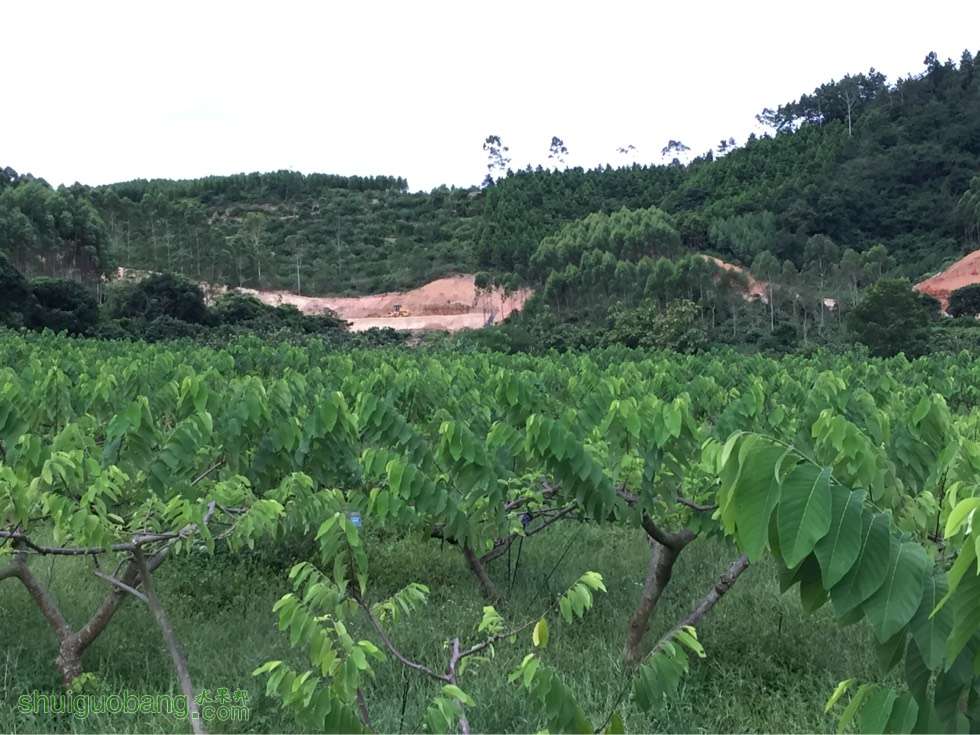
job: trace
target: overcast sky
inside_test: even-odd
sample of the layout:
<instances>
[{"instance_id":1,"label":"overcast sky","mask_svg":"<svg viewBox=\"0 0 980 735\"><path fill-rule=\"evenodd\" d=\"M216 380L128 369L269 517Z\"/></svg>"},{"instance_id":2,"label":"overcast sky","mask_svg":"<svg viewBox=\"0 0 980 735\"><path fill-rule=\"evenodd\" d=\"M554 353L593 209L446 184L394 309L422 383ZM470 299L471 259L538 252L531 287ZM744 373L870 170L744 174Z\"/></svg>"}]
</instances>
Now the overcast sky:
<instances>
[{"instance_id":1,"label":"overcast sky","mask_svg":"<svg viewBox=\"0 0 980 735\"><path fill-rule=\"evenodd\" d=\"M569 166L621 162L615 148L633 143L638 162L656 162L667 139L681 139L699 154L731 135L741 142L753 128L757 111L792 99L827 80L875 66L890 78L920 72L927 51L958 60L964 48L980 51L980 1L914 3L814 0L810 2L675 2L411 1L232 2L0 0L0 163L45 177L49 182L98 184L137 178L185 178L244 171L288 169L346 174L392 174L406 177L413 190L478 184L486 172L482 142L488 133L498 133L511 150L514 167L545 162L551 135L561 136L570 150Z\"/></svg>"}]
</instances>

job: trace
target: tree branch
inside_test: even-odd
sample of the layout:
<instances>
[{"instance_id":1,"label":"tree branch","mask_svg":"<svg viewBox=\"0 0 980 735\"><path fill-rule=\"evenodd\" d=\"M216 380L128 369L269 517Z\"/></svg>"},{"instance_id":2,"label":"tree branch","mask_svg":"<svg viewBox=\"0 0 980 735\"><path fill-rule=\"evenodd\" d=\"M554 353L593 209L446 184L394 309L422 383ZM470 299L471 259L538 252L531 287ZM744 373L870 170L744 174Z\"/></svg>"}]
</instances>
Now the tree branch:
<instances>
[{"instance_id":1,"label":"tree branch","mask_svg":"<svg viewBox=\"0 0 980 735\"><path fill-rule=\"evenodd\" d=\"M649 536L660 544L672 550L673 552L678 553L698 535L686 528L676 532L671 532L665 531L659 527L647 513L644 513L641 520L641 524Z\"/></svg>"},{"instance_id":2,"label":"tree branch","mask_svg":"<svg viewBox=\"0 0 980 735\"><path fill-rule=\"evenodd\" d=\"M111 575L95 570L94 575L106 581L111 585L134 596L143 602L149 604L146 596L131 586Z\"/></svg>"},{"instance_id":3,"label":"tree branch","mask_svg":"<svg viewBox=\"0 0 980 735\"><path fill-rule=\"evenodd\" d=\"M58 638L62 642L71 637L73 632L64 617L55 601L48 592L32 574L26 562L26 556L19 548L14 564L18 568L16 574L34 600L37 606L56 634Z\"/></svg>"},{"instance_id":4,"label":"tree branch","mask_svg":"<svg viewBox=\"0 0 980 735\"><path fill-rule=\"evenodd\" d=\"M473 573L477 578L485 597L489 600L495 600L499 597L499 593L486 571L481 560L473 551L469 545L464 543L461 547L464 556Z\"/></svg>"},{"instance_id":5,"label":"tree branch","mask_svg":"<svg viewBox=\"0 0 980 735\"><path fill-rule=\"evenodd\" d=\"M572 512L579 507L574 503L562 508L545 510L538 512L538 516L551 515L542 524L536 527L526 529L523 537L533 536ZM507 537L496 541L493 548L481 557L480 561L485 564L503 555L516 539L522 536L517 533L512 533Z\"/></svg>"},{"instance_id":6,"label":"tree branch","mask_svg":"<svg viewBox=\"0 0 980 735\"><path fill-rule=\"evenodd\" d=\"M147 604L161 632L175 667L181 689L187 700L188 708L188 718L193 732L197 735L203 735L206 731L202 722L187 664L172 627L155 592L151 574L141 548L137 547L134 553L134 563L139 572L145 592Z\"/></svg>"},{"instance_id":7,"label":"tree branch","mask_svg":"<svg viewBox=\"0 0 980 735\"><path fill-rule=\"evenodd\" d=\"M715 504L702 505L683 497L679 496L675 498L676 502L698 512L711 512L719 507Z\"/></svg>"},{"instance_id":8,"label":"tree branch","mask_svg":"<svg viewBox=\"0 0 980 735\"><path fill-rule=\"evenodd\" d=\"M731 588L740 576L749 566L748 557L744 554L737 558L721 576L719 580L691 612L677 627L689 626L696 626L700 621Z\"/></svg>"},{"instance_id":9,"label":"tree branch","mask_svg":"<svg viewBox=\"0 0 980 735\"><path fill-rule=\"evenodd\" d=\"M460 651L460 643L459 638L453 638L451 645L451 654L448 668L447 677L450 683L455 685L457 682L457 666L462 658ZM460 702L460 713L459 722L462 735L470 735L470 730L469 722L464 713L463 705Z\"/></svg>"},{"instance_id":10,"label":"tree branch","mask_svg":"<svg viewBox=\"0 0 980 735\"><path fill-rule=\"evenodd\" d=\"M425 665L411 660L406 657L397 649L384 630L380 623L373 614L368 606L358 594L354 594L353 598L365 613L372 626L384 645L389 651L394 656L404 665L414 670L418 671L438 680L451 683L445 676L437 673Z\"/></svg>"}]
</instances>

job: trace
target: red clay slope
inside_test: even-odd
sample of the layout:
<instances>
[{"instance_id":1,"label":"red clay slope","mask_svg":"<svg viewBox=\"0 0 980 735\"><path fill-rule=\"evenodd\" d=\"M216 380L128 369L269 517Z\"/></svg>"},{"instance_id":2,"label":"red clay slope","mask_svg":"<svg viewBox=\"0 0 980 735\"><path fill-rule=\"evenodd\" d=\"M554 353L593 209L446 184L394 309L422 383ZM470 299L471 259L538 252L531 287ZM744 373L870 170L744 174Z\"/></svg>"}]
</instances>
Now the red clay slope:
<instances>
[{"instance_id":1,"label":"red clay slope","mask_svg":"<svg viewBox=\"0 0 980 735\"><path fill-rule=\"evenodd\" d=\"M397 329L432 329L454 331L459 329L484 327L492 315L494 322L499 322L514 311L520 310L532 292L525 289L505 296L499 288L489 292L477 292L473 275L459 275L436 280L408 292L393 292L357 297L306 297L283 291L260 291L244 288L238 290L252 294L269 305L292 304L305 313L316 314L328 308L350 322L353 332L376 327L391 327ZM396 304L404 316L392 316Z\"/></svg>"},{"instance_id":2,"label":"red clay slope","mask_svg":"<svg viewBox=\"0 0 980 735\"><path fill-rule=\"evenodd\" d=\"M932 296L941 302L943 310L947 309L950 295L954 291L969 285L980 283L980 250L977 250L957 261L945 270L915 285L914 289Z\"/></svg>"}]
</instances>

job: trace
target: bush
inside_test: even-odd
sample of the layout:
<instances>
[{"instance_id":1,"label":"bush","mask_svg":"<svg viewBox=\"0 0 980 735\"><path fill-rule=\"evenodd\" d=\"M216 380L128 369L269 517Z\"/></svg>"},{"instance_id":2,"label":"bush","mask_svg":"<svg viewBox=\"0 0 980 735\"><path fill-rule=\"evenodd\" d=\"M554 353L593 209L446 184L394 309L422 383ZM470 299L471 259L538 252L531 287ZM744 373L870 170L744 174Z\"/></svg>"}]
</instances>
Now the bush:
<instances>
[{"instance_id":1,"label":"bush","mask_svg":"<svg viewBox=\"0 0 980 735\"><path fill-rule=\"evenodd\" d=\"M67 332L71 334L90 334L98 322L98 305L95 297L87 287L77 281L51 278L36 278L31 283L31 290L37 302L31 321L32 326L39 329L47 328L57 332Z\"/></svg>"},{"instance_id":2,"label":"bush","mask_svg":"<svg viewBox=\"0 0 980 735\"><path fill-rule=\"evenodd\" d=\"M621 344L630 347L671 349L678 352L693 353L705 348L708 340L697 305L688 300L678 300L669 303L662 311L650 300L634 308L625 308L619 305L613 307L609 313L611 326L602 339L605 345Z\"/></svg>"},{"instance_id":3,"label":"bush","mask_svg":"<svg viewBox=\"0 0 980 735\"><path fill-rule=\"evenodd\" d=\"M222 295L215 303L214 315L219 324L238 326L264 333L285 329L304 334L324 334L346 330L346 322L340 319L332 312L328 311L315 315L303 314L295 305L287 304L274 306L264 303L252 295L234 291L230 291Z\"/></svg>"},{"instance_id":4,"label":"bush","mask_svg":"<svg viewBox=\"0 0 980 735\"><path fill-rule=\"evenodd\" d=\"M36 308L36 300L25 278L13 265L4 253L0 251L0 326L19 327L28 325Z\"/></svg>"},{"instance_id":5,"label":"bush","mask_svg":"<svg viewBox=\"0 0 980 735\"><path fill-rule=\"evenodd\" d=\"M858 341L866 345L874 356L892 356L902 351L911 357L925 353L928 343L928 328L929 316L919 297L907 279L882 279L868 290L849 316L848 325Z\"/></svg>"},{"instance_id":6,"label":"bush","mask_svg":"<svg viewBox=\"0 0 980 735\"><path fill-rule=\"evenodd\" d=\"M184 278L168 273L152 275L138 282L121 284L113 288L108 301L109 315L115 318L130 318L152 320L164 317L194 324L206 324L209 320L209 314L200 287Z\"/></svg>"},{"instance_id":7,"label":"bush","mask_svg":"<svg viewBox=\"0 0 980 735\"><path fill-rule=\"evenodd\" d=\"M206 333L206 327L164 315L139 325L137 336L149 342L156 342L199 337Z\"/></svg>"},{"instance_id":8,"label":"bush","mask_svg":"<svg viewBox=\"0 0 980 735\"><path fill-rule=\"evenodd\" d=\"M236 291L228 291L220 296L215 302L214 311L216 318L223 324L237 324L260 318L273 308L265 304L254 296Z\"/></svg>"},{"instance_id":9,"label":"bush","mask_svg":"<svg viewBox=\"0 0 980 735\"><path fill-rule=\"evenodd\" d=\"M973 284L959 289L955 291L950 295L948 313L952 316L956 317L965 316L976 317L980 312L980 284Z\"/></svg>"}]
</instances>

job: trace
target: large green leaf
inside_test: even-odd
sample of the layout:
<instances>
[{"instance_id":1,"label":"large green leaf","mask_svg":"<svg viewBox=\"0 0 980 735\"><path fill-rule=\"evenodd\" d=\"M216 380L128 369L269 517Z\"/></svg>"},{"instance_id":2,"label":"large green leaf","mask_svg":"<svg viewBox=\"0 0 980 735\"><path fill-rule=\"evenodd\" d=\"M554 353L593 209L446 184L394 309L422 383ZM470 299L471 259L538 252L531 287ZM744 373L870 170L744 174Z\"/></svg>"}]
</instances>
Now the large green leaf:
<instances>
[{"instance_id":1,"label":"large green leaf","mask_svg":"<svg viewBox=\"0 0 980 735\"><path fill-rule=\"evenodd\" d=\"M899 542L895 537L891 537L889 562L884 582L874 594L863 603L864 610L873 628L875 635L880 642L885 642L894 635L911 620L920 606L923 594L923 585L930 560L921 546L913 542Z\"/></svg>"},{"instance_id":2,"label":"large green leaf","mask_svg":"<svg viewBox=\"0 0 980 735\"><path fill-rule=\"evenodd\" d=\"M776 467L781 457L786 453L786 449L753 436L745 441L740 452L741 470L733 491L731 502L739 545L751 562L759 561L767 544L769 520L778 502L780 490L776 475Z\"/></svg>"},{"instance_id":3,"label":"large green leaf","mask_svg":"<svg viewBox=\"0 0 980 735\"><path fill-rule=\"evenodd\" d=\"M888 687L876 687L865 700L861 709L861 715L859 721L859 732L866 733L883 733L888 722L896 699L896 692Z\"/></svg>"},{"instance_id":4,"label":"large green leaf","mask_svg":"<svg viewBox=\"0 0 980 735\"><path fill-rule=\"evenodd\" d=\"M841 486L832 486L832 520L830 532L817 543L814 550L822 570L824 587L829 590L841 580L853 566L860 555L862 538L862 515L865 496L865 491L850 492Z\"/></svg>"},{"instance_id":5,"label":"large green leaf","mask_svg":"<svg viewBox=\"0 0 980 735\"><path fill-rule=\"evenodd\" d=\"M831 523L831 507L830 470L807 463L796 467L783 482L781 496L777 508L777 526L780 544L785 564L789 567L794 567L812 551L816 543L828 533Z\"/></svg>"},{"instance_id":6,"label":"large green leaf","mask_svg":"<svg viewBox=\"0 0 980 735\"><path fill-rule=\"evenodd\" d=\"M953 627L946 645L946 653L947 669L955 661L969 641L980 631L980 577L971 568L962 578L952 597Z\"/></svg>"},{"instance_id":7,"label":"large green leaf","mask_svg":"<svg viewBox=\"0 0 980 735\"><path fill-rule=\"evenodd\" d=\"M876 514L866 511L862 517L862 542L858 560L844 578L830 590L831 600L836 615L839 619L854 610L878 590L884 582L888 569L890 546L890 517L884 513Z\"/></svg>"},{"instance_id":8,"label":"large green leaf","mask_svg":"<svg viewBox=\"0 0 980 735\"><path fill-rule=\"evenodd\" d=\"M921 604L910 624L912 636L924 662L930 670L936 670L941 666L945 652L945 646L953 625L951 609L944 607L933 616L932 612L946 593L948 585L945 574L933 574L926 577Z\"/></svg>"},{"instance_id":9,"label":"large green leaf","mask_svg":"<svg viewBox=\"0 0 980 735\"><path fill-rule=\"evenodd\" d=\"M911 694L905 692L898 695L893 704L889 718L884 727L884 733L911 733L916 723L919 709L916 701Z\"/></svg>"}]
</instances>

